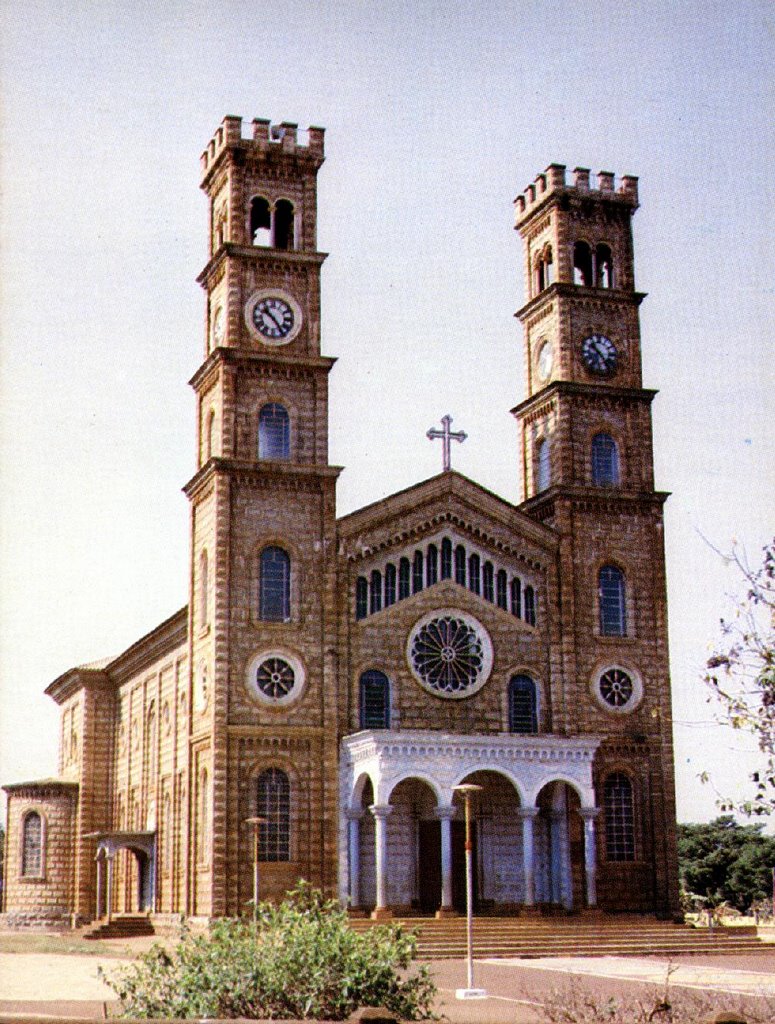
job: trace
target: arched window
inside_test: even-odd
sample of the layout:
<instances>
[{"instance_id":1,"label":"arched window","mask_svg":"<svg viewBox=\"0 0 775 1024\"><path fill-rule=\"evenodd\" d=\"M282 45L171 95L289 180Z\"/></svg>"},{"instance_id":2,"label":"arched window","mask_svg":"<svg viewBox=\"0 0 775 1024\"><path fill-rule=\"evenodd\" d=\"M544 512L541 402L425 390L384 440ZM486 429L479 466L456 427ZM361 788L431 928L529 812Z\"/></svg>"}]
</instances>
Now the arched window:
<instances>
[{"instance_id":1,"label":"arched window","mask_svg":"<svg viewBox=\"0 0 775 1024\"><path fill-rule=\"evenodd\" d=\"M598 433L592 438L591 454L592 483L597 486L618 486L620 480L618 447L616 441L608 433Z\"/></svg>"},{"instance_id":2,"label":"arched window","mask_svg":"<svg viewBox=\"0 0 775 1024\"><path fill-rule=\"evenodd\" d=\"M507 575L505 570L499 570L497 574L496 585L496 601L498 606L504 610L508 610L508 596Z\"/></svg>"},{"instance_id":3,"label":"arched window","mask_svg":"<svg viewBox=\"0 0 775 1024\"><path fill-rule=\"evenodd\" d=\"M250 240L253 245L267 247L271 245L271 215L269 203L264 197L254 197L251 203L250 218Z\"/></svg>"},{"instance_id":4,"label":"arched window","mask_svg":"<svg viewBox=\"0 0 775 1024\"><path fill-rule=\"evenodd\" d=\"M633 790L630 778L622 772L614 772L606 778L604 788L605 833L606 845L606 856L609 861L635 861L635 849Z\"/></svg>"},{"instance_id":5,"label":"arched window","mask_svg":"<svg viewBox=\"0 0 775 1024\"><path fill-rule=\"evenodd\" d=\"M513 733L532 734L538 731L537 691L535 682L530 676L523 674L512 676L509 684L508 699L509 731Z\"/></svg>"},{"instance_id":6,"label":"arched window","mask_svg":"<svg viewBox=\"0 0 775 1024\"><path fill-rule=\"evenodd\" d=\"M376 670L370 670L363 673L360 678L360 728L365 729L390 729L390 720L389 680L385 674Z\"/></svg>"},{"instance_id":7,"label":"arched window","mask_svg":"<svg viewBox=\"0 0 775 1024\"><path fill-rule=\"evenodd\" d=\"M384 602L386 608L394 604L396 600L396 569L394 564L390 563L385 566L385 581Z\"/></svg>"},{"instance_id":8,"label":"arched window","mask_svg":"<svg viewBox=\"0 0 775 1024\"><path fill-rule=\"evenodd\" d=\"M528 585L524 589L524 620L530 625L535 626L536 622L536 615L535 596L533 587Z\"/></svg>"},{"instance_id":9,"label":"arched window","mask_svg":"<svg viewBox=\"0 0 775 1024\"><path fill-rule=\"evenodd\" d=\"M411 567L408 558L402 557L399 562L399 591L398 595L400 600L407 598L410 594L411 588Z\"/></svg>"},{"instance_id":10,"label":"arched window","mask_svg":"<svg viewBox=\"0 0 775 1024\"><path fill-rule=\"evenodd\" d=\"M197 861L201 864L206 863L208 859L209 845L209 782L207 769L201 768L199 775L198 783L199 787L197 806L197 827L196 832L197 854Z\"/></svg>"},{"instance_id":11,"label":"arched window","mask_svg":"<svg viewBox=\"0 0 775 1024\"><path fill-rule=\"evenodd\" d=\"M43 852L43 823L41 815L35 811L30 811L25 816L22 827L22 842L21 875L25 877L41 877L43 873L44 861Z\"/></svg>"},{"instance_id":12,"label":"arched window","mask_svg":"<svg viewBox=\"0 0 775 1024\"><path fill-rule=\"evenodd\" d=\"M290 430L289 417L287 411L280 403L268 403L261 408L259 416L259 460L288 460L290 453Z\"/></svg>"},{"instance_id":13,"label":"arched window","mask_svg":"<svg viewBox=\"0 0 775 1024\"><path fill-rule=\"evenodd\" d=\"M274 246L279 249L288 250L295 248L294 231L294 206L289 200L281 199L276 204L274 214Z\"/></svg>"},{"instance_id":14,"label":"arched window","mask_svg":"<svg viewBox=\"0 0 775 1024\"><path fill-rule=\"evenodd\" d=\"M592 256L590 246L585 241L579 241L575 243L573 256L574 264L574 284L589 287L593 287Z\"/></svg>"},{"instance_id":15,"label":"arched window","mask_svg":"<svg viewBox=\"0 0 775 1024\"><path fill-rule=\"evenodd\" d=\"M157 719L155 702L151 701L147 715L146 755L146 763L148 767L148 774L150 782L155 780L157 771L157 741L158 719Z\"/></svg>"},{"instance_id":16,"label":"arched window","mask_svg":"<svg viewBox=\"0 0 775 1024\"><path fill-rule=\"evenodd\" d=\"M547 489L550 484L550 446L547 438L543 438L538 442L537 455L537 492L541 492Z\"/></svg>"},{"instance_id":17,"label":"arched window","mask_svg":"<svg viewBox=\"0 0 775 1024\"><path fill-rule=\"evenodd\" d=\"M480 557L476 554L472 554L469 558L468 565L469 589L476 594L480 594L481 590L480 575Z\"/></svg>"},{"instance_id":18,"label":"arched window","mask_svg":"<svg viewBox=\"0 0 775 1024\"><path fill-rule=\"evenodd\" d=\"M438 550L436 546L432 544L427 548L426 561L426 582L427 586L433 586L438 580Z\"/></svg>"},{"instance_id":19,"label":"arched window","mask_svg":"<svg viewBox=\"0 0 775 1024\"><path fill-rule=\"evenodd\" d=\"M356 583L356 619L362 619L366 617L368 613L368 582L364 576L358 576Z\"/></svg>"},{"instance_id":20,"label":"arched window","mask_svg":"<svg viewBox=\"0 0 775 1024\"><path fill-rule=\"evenodd\" d=\"M373 614L380 611L382 607L382 575L380 571L375 569L371 573L369 593L369 612Z\"/></svg>"},{"instance_id":21,"label":"arched window","mask_svg":"<svg viewBox=\"0 0 775 1024\"><path fill-rule=\"evenodd\" d=\"M446 537L442 539L441 548L441 579L443 580L452 578L452 545L450 540Z\"/></svg>"},{"instance_id":22,"label":"arched window","mask_svg":"<svg viewBox=\"0 0 775 1024\"><path fill-rule=\"evenodd\" d=\"M208 554L206 548L200 552L199 567L199 593L198 612L200 629L206 627L209 623L209 573Z\"/></svg>"},{"instance_id":23,"label":"arched window","mask_svg":"<svg viewBox=\"0 0 775 1024\"><path fill-rule=\"evenodd\" d=\"M550 246L546 247L538 258L536 268L536 280L537 290L540 292L550 285L554 279L554 271L552 250Z\"/></svg>"},{"instance_id":24,"label":"arched window","mask_svg":"<svg viewBox=\"0 0 775 1024\"><path fill-rule=\"evenodd\" d=\"M269 546L260 553L259 617L265 621L288 621L290 617L290 572L291 568L290 557L281 547Z\"/></svg>"},{"instance_id":25,"label":"arched window","mask_svg":"<svg viewBox=\"0 0 775 1024\"><path fill-rule=\"evenodd\" d=\"M211 458L215 453L214 443L215 431L215 411L211 410L207 418L206 431L205 454L207 459Z\"/></svg>"},{"instance_id":26,"label":"arched window","mask_svg":"<svg viewBox=\"0 0 775 1024\"><path fill-rule=\"evenodd\" d=\"M466 586L466 552L463 545L458 545L455 549L455 582L464 587Z\"/></svg>"},{"instance_id":27,"label":"arched window","mask_svg":"<svg viewBox=\"0 0 775 1024\"><path fill-rule=\"evenodd\" d=\"M522 613L522 599L521 582L518 577L513 577L511 583L510 589L511 607L511 614L517 617L521 617Z\"/></svg>"},{"instance_id":28,"label":"arched window","mask_svg":"<svg viewBox=\"0 0 775 1024\"><path fill-rule=\"evenodd\" d=\"M607 565L600 568L598 583L600 631L602 635L611 636L626 636L626 591L624 574L617 566Z\"/></svg>"},{"instance_id":29,"label":"arched window","mask_svg":"<svg viewBox=\"0 0 775 1024\"><path fill-rule=\"evenodd\" d=\"M173 856L174 840L172 809L171 798L169 793L165 793L163 800L162 809L163 816L162 820L163 838L162 858L163 864L163 871L166 876L171 872Z\"/></svg>"},{"instance_id":30,"label":"arched window","mask_svg":"<svg viewBox=\"0 0 775 1024\"><path fill-rule=\"evenodd\" d=\"M290 862L290 786L287 774L278 768L269 768L260 773L257 779L257 816L266 820L259 824L258 849L258 860L264 862Z\"/></svg>"},{"instance_id":31,"label":"arched window","mask_svg":"<svg viewBox=\"0 0 775 1024\"><path fill-rule=\"evenodd\" d=\"M424 560L422 551L417 550L414 555L412 570L412 592L415 594L423 590L424 576L423 567L424 569Z\"/></svg>"},{"instance_id":32,"label":"arched window","mask_svg":"<svg viewBox=\"0 0 775 1024\"><path fill-rule=\"evenodd\" d=\"M494 569L491 562L487 561L483 565L482 580L482 594L486 601L494 602Z\"/></svg>"},{"instance_id":33,"label":"arched window","mask_svg":"<svg viewBox=\"0 0 775 1024\"><path fill-rule=\"evenodd\" d=\"M600 288L604 288L608 289L613 287L613 260L611 250L609 246L601 243L596 247L596 286Z\"/></svg>"}]
</instances>

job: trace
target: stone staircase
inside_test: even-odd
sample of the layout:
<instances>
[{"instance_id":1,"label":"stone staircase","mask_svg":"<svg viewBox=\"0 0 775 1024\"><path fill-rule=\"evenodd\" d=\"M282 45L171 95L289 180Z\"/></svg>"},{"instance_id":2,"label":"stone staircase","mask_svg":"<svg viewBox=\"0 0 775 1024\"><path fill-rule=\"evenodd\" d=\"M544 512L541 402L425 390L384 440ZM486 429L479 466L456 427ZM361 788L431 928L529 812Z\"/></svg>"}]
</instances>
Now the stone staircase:
<instances>
[{"instance_id":1,"label":"stone staircase","mask_svg":"<svg viewBox=\"0 0 775 1024\"><path fill-rule=\"evenodd\" d=\"M131 913L114 914L109 922L106 918L93 922L80 933L83 939L91 940L121 938L130 938L138 936L151 936L155 934L155 930L147 914Z\"/></svg>"},{"instance_id":2,"label":"stone staircase","mask_svg":"<svg viewBox=\"0 0 775 1024\"><path fill-rule=\"evenodd\" d=\"M475 958L515 958L609 956L653 956L668 957L680 954L741 954L772 952L773 948L757 939L755 927L730 927L700 928L657 920L653 917L632 915L586 916L582 914L562 917L475 917L473 923L473 945ZM395 919L418 934L418 959L461 958L466 956L466 922L464 917L438 920L426 917ZM374 926L372 920L353 918L349 924L358 931Z\"/></svg>"}]
</instances>

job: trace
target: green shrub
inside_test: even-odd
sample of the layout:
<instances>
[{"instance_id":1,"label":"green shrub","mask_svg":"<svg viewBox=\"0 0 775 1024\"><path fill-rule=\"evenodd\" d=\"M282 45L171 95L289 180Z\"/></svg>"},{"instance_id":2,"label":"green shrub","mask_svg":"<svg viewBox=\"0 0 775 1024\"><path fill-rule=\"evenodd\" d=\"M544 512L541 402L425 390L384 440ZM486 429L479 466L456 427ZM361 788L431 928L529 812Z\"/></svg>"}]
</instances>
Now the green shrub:
<instances>
[{"instance_id":1,"label":"green shrub","mask_svg":"<svg viewBox=\"0 0 775 1024\"><path fill-rule=\"evenodd\" d=\"M303 882L279 905L260 903L256 922L236 919L214 921L208 936L194 936L185 927L178 945L170 954L157 944L134 964L104 978L120 1000L124 1017L223 1017L342 1020L360 1006L382 1006L408 1021L431 1017L435 987L425 966L408 971L416 949L416 938L396 924L374 927L360 933L351 929L340 906Z\"/></svg>"}]
</instances>

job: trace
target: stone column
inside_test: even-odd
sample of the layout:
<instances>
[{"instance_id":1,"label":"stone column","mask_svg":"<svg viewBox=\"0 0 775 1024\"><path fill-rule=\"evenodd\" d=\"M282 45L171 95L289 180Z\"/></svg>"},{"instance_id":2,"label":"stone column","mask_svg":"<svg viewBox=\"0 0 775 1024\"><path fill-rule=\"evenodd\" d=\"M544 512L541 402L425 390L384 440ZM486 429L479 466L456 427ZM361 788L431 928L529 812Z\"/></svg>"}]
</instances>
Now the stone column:
<instances>
[{"instance_id":1,"label":"stone column","mask_svg":"<svg viewBox=\"0 0 775 1024\"><path fill-rule=\"evenodd\" d=\"M586 884L586 902L588 907L593 908L597 906L596 882L596 854L595 819L599 813L599 808L593 807L580 807L579 813L584 823L584 849Z\"/></svg>"},{"instance_id":2,"label":"stone column","mask_svg":"<svg viewBox=\"0 0 775 1024\"><path fill-rule=\"evenodd\" d=\"M434 814L440 820L441 836L441 907L436 913L437 918L456 916L456 912L453 907L452 900L452 858L451 821L456 813L456 808L452 806L440 806L435 808Z\"/></svg>"},{"instance_id":3,"label":"stone column","mask_svg":"<svg viewBox=\"0 0 775 1024\"><path fill-rule=\"evenodd\" d=\"M348 828L349 876L349 900L350 908L354 909L360 907L360 823L362 816L362 810L352 808L347 810Z\"/></svg>"},{"instance_id":4,"label":"stone column","mask_svg":"<svg viewBox=\"0 0 775 1024\"><path fill-rule=\"evenodd\" d=\"M101 849L95 858L96 862L96 897L95 920L99 920L102 915L102 903L103 873L105 857Z\"/></svg>"},{"instance_id":5,"label":"stone column","mask_svg":"<svg viewBox=\"0 0 775 1024\"><path fill-rule=\"evenodd\" d=\"M551 881L551 902L558 905L563 903L563 874L564 870L563 859L562 827L566 817L566 811L562 809L552 809L550 813L550 839Z\"/></svg>"},{"instance_id":6,"label":"stone column","mask_svg":"<svg viewBox=\"0 0 775 1024\"><path fill-rule=\"evenodd\" d=\"M106 906L106 914L108 923L110 923L112 916L113 890L113 878L114 854L107 854L107 883Z\"/></svg>"},{"instance_id":7,"label":"stone column","mask_svg":"<svg viewBox=\"0 0 775 1024\"><path fill-rule=\"evenodd\" d=\"M375 819L375 863L376 885L376 905L371 917L377 920L386 920L392 918L392 913L387 904L387 819L394 809L389 805L372 805L369 809Z\"/></svg>"},{"instance_id":8,"label":"stone column","mask_svg":"<svg viewBox=\"0 0 775 1024\"><path fill-rule=\"evenodd\" d=\"M518 814L522 821L523 866L524 882L524 903L526 907L533 907L535 903L535 877L534 854L534 821L540 811L536 806L526 807L518 808Z\"/></svg>"}]
</instances>

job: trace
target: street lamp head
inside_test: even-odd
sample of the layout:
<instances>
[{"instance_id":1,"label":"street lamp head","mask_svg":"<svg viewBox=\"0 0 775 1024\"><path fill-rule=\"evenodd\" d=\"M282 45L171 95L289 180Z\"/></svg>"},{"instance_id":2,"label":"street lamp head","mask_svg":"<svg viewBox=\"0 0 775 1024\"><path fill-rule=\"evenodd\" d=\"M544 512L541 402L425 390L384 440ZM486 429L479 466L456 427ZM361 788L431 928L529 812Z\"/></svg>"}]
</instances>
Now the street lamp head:
<instances>
[{"instance_id":1,"label":"street lamp head","mask_svg":"<svg viewBox=\"0 0 775 1024\"><path fill-rule=\"evenodd\" d=\"M471 783L464 783L453 787L453 792L457 792L464 796L466 799L483 790L483 787L479 785Z\"/></svg>"}]
</instances>

